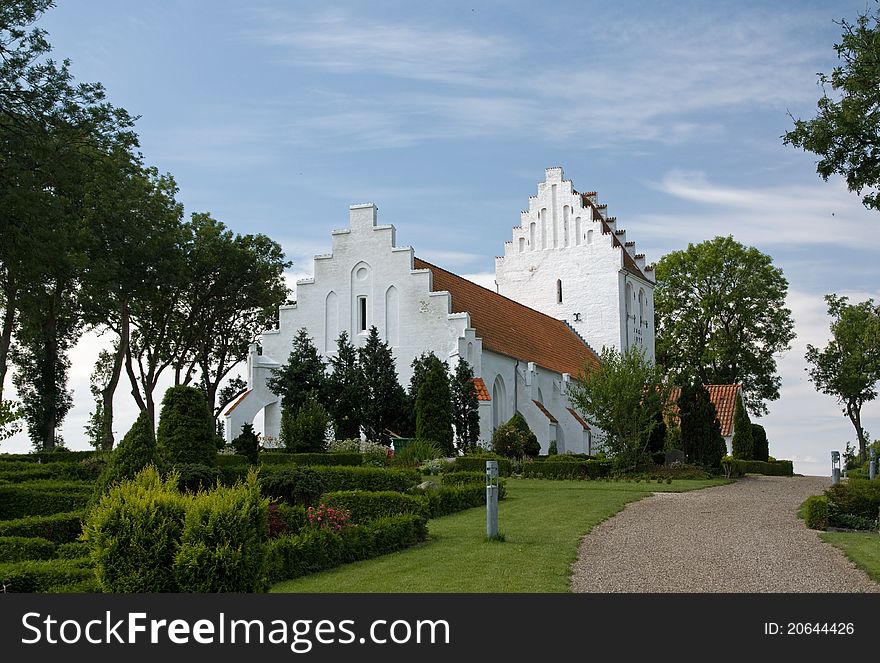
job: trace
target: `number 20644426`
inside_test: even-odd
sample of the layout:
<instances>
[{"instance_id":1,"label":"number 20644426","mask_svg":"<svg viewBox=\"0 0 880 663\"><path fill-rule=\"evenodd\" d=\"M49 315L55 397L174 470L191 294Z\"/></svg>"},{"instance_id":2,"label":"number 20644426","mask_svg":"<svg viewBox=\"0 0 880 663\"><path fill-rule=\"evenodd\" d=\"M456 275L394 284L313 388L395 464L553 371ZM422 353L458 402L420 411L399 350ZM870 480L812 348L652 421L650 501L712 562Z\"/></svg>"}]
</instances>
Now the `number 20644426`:
<instances>
[{"instance_id":1,"label":"number 20644426","mask_svg":"<svg viewBox=\"0 0 880 663\"><path fill-rule=\"evenodd\" d=\"M853 623L843 622L790 622L786 623L768 622L764 622L764 635L851 635L855 632Z\"/></svg>"}]
</instances>

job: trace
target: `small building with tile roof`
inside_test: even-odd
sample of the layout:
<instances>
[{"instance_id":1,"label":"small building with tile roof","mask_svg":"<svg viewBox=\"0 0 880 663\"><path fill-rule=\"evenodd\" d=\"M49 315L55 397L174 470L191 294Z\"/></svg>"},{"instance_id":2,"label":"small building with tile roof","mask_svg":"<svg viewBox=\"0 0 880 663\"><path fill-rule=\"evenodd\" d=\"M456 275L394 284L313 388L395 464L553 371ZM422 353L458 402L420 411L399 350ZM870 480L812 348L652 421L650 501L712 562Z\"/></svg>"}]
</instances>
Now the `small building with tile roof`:
<instances>
[{"instance_id":1,"label":"small building with tile roof","mask_svg":"<svg viewBox=\"0 0 880 663\"><path fill-rule=\"evenodd\" d=\"M734 414L737 395L741 390L741 385L737 384L723 385L712 384L704 385L716 410L716 417L720 425L721 433L724 438L728 455L732 455L732 440L734 432ZM674 387L670 392L670 401L676 404L681 394L681 387ZM677 420L677 410L675 416Z\"/></svg>"},{"instance_id":2,"label":"small building with tile roof","mask_svg":"<svg viewBox=\"0 0 880 663\"><path fill-rule=\"evenodd\" d=\"M319 352L326 358L333 355L339 333L346 330L353 345L361 348L372 325L393 350L400 383L409 384L413 359L430 351L453 367L461 357L472 366L479 403L481 444L489 445L493 431L519 411L537 436L544 454L555 440L559 453L590 453L595 451L592 427L569 399L569 385L586 367L600 365L594 348L614 342L622 350L636 343L653 357L653 327L642 323L652 316L652 271L594 199L596 194L577 194L563 178L561 169L551 167L530 206L498 266L498 293L415 256L411 246L397 246L395 226L378 224L378 209L373 203L351 206L348 228L333 231L331 252L314 257L314 277L297 281L296 304L280 307L277 328L265 331L248 357L248 390L226 410L226 437L230 440L262 411L265 435L278 436L281 418L279 398L266 387L268 378L288 357L293 339L300 329L306 328ZM549 276L554 262L563 265L564 280L557 286ZM541 290L548 283L559 301L548 301ZM610 292L593 295L584 294L601 288ZM580 305L588 300L602 301L601 305Z\"/></svg>"}]
</instances>

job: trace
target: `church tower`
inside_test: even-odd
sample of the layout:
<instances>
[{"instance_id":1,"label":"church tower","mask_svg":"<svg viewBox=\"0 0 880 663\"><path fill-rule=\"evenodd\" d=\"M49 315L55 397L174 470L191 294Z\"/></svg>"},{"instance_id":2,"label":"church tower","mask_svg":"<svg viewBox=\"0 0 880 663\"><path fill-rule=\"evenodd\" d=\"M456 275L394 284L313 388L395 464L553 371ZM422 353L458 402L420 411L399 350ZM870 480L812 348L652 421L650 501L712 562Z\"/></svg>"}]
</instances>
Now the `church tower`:
<instances>
[{"instance_id":1,"label":"church tower","mask_svg":"<svg viewBox=\"0 0 880 663\"><path fill-rule=\"evenodd\" d=\"M599 353L603 346L612 346L621 351L638 346L652 362L655 353L653 309L654 272L652 266L646 265L644 254L636 253L635 242L627 240L625 230L617 228L616 218L608 215L607 205L599 203L596 192L578 193L563 176L562 167L546 168L545 181L538 183L538 195L530 197L528 210L521 213L521 224L513 228L513 239L505 243L504 256L496 258L496 282L499 293L546 314L565 321Z\"/></svg>"}]
</instances>

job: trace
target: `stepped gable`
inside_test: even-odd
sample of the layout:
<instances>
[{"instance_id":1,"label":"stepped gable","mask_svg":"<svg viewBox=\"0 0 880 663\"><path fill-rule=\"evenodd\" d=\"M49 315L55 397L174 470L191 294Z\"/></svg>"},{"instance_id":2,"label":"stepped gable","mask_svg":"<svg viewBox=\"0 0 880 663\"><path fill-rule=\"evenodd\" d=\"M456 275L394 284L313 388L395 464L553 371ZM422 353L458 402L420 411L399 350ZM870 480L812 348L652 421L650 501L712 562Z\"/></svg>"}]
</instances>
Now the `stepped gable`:
<instances>
[{"instance_id":1,"label":"stepped gable","mask_svg":"<svg viewBox=\"0 0 880 663\"><path fill-rule=\"evenodd\" d=\"M452 314L466 312L470 315L471 324L482 341L482 348L525 361L531 361L545 368L561 373L569 373L574 379L578 376L587 362L594 367L599 367L599 358L565 322L539 312L416 257L414 261L414 269L426 269L432 272L432 292L446 291L450 293Z\"/></svg>"},{"instance_id":2,"label":"stepped gable","mask_svg":"<svg viewBox=\"0 0 880 663\"><path fill-rule=\"evenodd\" d=\"M626 246L620 241L619 236L625 235L625 231L611 228L606 217L607 211L607 205L594 202L597 196L596 192L591 192L584 194L580 194L584 208L590 208L595 212L594 217L601 221L603 234L607 234L612 237L613 245L620 248L623 255L623 259L624 269L652 283L654 280L645 273L654 269L647 269L643 270L637 264L627 247L634 250L635 242L626 242Z\"/></svg>"}]
</instances>

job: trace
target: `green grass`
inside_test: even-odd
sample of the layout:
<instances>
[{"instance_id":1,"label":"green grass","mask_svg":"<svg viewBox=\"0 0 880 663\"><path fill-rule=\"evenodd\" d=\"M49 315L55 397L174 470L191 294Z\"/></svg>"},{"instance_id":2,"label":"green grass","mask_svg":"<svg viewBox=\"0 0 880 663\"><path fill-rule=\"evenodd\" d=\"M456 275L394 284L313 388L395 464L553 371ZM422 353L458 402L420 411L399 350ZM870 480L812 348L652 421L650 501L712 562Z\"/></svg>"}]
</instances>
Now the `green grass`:
<instances>
[{"instance_id":1,"label":"green grass","mask_svg":"<svg viewBox=\"0 0 880 663\"><path fill-rule=\"evenodd\" d=\"M874 581L880 582L880 535L875 532L827 532L819 535L824 542L829 543L842 550L855 565L867 572Z\"/></svg>"},{"instance_id":2,"label":"green grass","mask_svg":"<svg viewBox=\"0 0 880 663\"><path fill-rule=\"evenodd\" d=\"M628 502L640 499L654 492L679 492L729 483L725 480L677 480L670 484L593 481L565 481L508 479L508 498L499 503L499 529L504 541L485 541L485 509L474 509L429 521L429 541L414 548L275 585L271 592L565 592L569 590L570 568L576 557L578 542L592 527L621 510Z\"/></svg>"}]
</instances>

